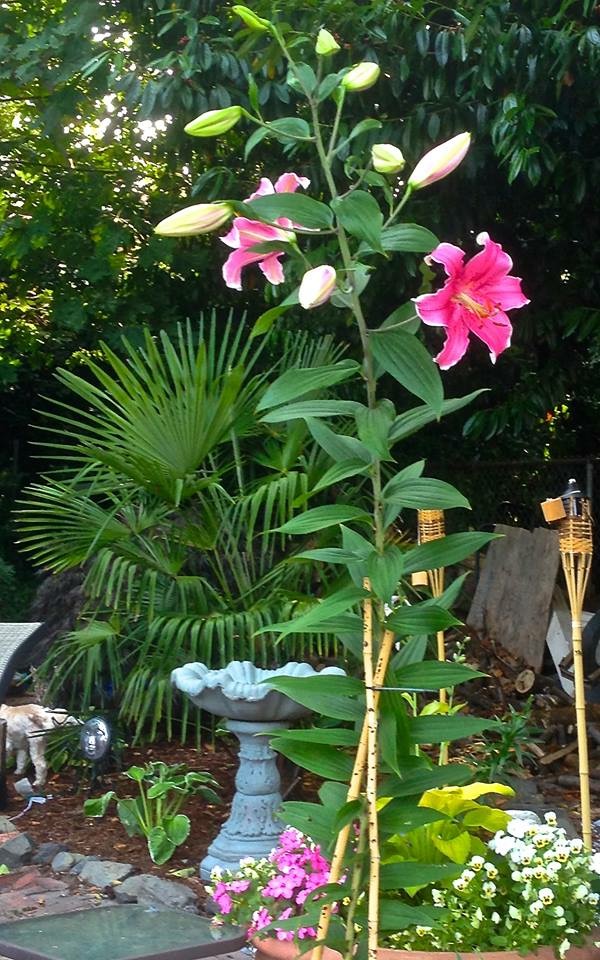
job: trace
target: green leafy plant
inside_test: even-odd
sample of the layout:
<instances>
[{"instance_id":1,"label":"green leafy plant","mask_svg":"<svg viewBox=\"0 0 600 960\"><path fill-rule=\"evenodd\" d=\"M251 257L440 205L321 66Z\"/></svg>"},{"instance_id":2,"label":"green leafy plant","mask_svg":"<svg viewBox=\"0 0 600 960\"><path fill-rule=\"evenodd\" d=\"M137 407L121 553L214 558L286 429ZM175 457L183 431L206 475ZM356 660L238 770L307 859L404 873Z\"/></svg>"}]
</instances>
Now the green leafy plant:
<instances>
[{"instance_id":1,"label":"green leafy plant","mask_svg":"<svg viewBox=\"0 0 600 960\"><path fill-rule=\"evenodd\" d=\"M533 722L531 716L533 704L531 696L521 708L517 708L510 704L507 710L502 716L496 730L491 731L484 744L474 744L474 751L479 775L491 781L522 774L528 762L536 760L536 755L530 744L535 743L540 732Z\"/></svg>"},{"instance_id":2,"label":"green leafy plant","mask_svg":"<svg viewBox=\"0 0 600 960\"><path fill-rule=\"evenodd\" d=\"M146 837L150 856L155 863L162 864L169 860L178 846L185 842L190 832L190 818L180 811L189 798L195 795L202 796L208 803L219 803L219 798L214 789L219 784L207 773L187 770L183 764L169 765L161 761L154 761L142 767L133 765L124 774L137 784L139 793L137 797L118 798L112 789L100 797L88 799L83 808L85 815L92 817L103 817L113 799L117 804L117 813L128 835Z\"/></svg>"},{"instance_id":3,"label":"green leafy plant","mask_svg":"<svg viewBox=\"0 0 600 960\"><path fill-rule=\"evenodd\" d=\"M345 105L388 79L374 60L330 70L331 58L341 46L324 37L291 36L287 24L276 17L258 22L252 10L238 4L232 12L285 60L291 107L287 118L263 116L257 78L250 78L249 106L228 106L189 122L185 130L201 138L250 124L246 153L269 137L308 172L319 169L317 182L288 169L272 182L266 175L245 199L226 197L178 210L155 227L158 234L178 237L216 232L231 218L232 228L222 239L231 250L222 268L227 286L240 291L243 271L257 264L274 288L292 280L292 290L260 316L253 331L255 337L299 304L304 311L335 308L352 324L361 349L360 366L340 373L322 365L295 377L283 373L257 406L263 424L303 422L331 462L320 484L329 491L328 503L314 505L278 526L279 533L303 538L293 560L338 566L339 579L308 609L259 629L259 635L276 634L280 643L297 633L332 631L362 663L362 676L275 678L271 686L343 725L334 728L279 732L272 742L282 754L326 779L318 804L285 805L286 821L327 846L335 839L328 885L306 905L306 915L277 922L316 931L315 960L320 960L324 941L346 954L377 960L379 933L430 920L430 911L391 899L389 890L408 889L440 875L440 863L381 864L382 843L423 814L418 798L430 788L467 782L472 771L459 763L435 767L423 747L478 733L494 722L462 715L410 716L401 693L446 689L478 675L464 664L423 660L423 654L392 661L394 646L402 640L439 632L456 623L446 597L410 600L403 581L409 573L447 567L489 542L489 534L459 533L401 550L394 529L407 510L469 508L468 500L450 484L425 475L425 461L398 462L397 442L469 402L477 394L446 401L440 371L459 363L474 336L486 343L493 361L510 345L511 324L505 311L526 305L519 278L508 276L513 263L487 233L477 235L483 250L470 261L459 247L438 241L431 231L407 219L405 209L415 194L451 173L464 160L472 137L460 132L421 157L407 177L400 176L405 160L396 143L385 143L376 92L370 116L350 120ZM397 252L430 254L426 262L443 264L448 279L440 290L430 294L428 278L419 297L399 305L386 317L367 291L377 263L384 264ZM434 362L418 334L420 323L443 328L445 340ZM365 387L360 397L314 398L315 390L357 380ZM401 387L395 397L415 396L421 405L401 412L380 390L385 376ZM342 927L332 908L342 874L350 878L349 906ZM349 481L365 486L365 498L357 498ZM381 796L391 801L380 810Z\"/></svg>"},{"instance_id":4,"label":"green leafy plant","mask_svg":"<svg viewBox=\"0 0 600 960\"><path fill-rule=\"evenodd\" d=\"M42 449L63 454L64 466L26 489L18 519L22 547L39 565L56 572L84 565L87 603L77 629L54 645L43 667L53 697L69 697L72 710L112 700L118 699L120 720L153 737L163 721L170 737L173 731L174 697L170 679L172 669L191 659L222 667L231 659L248 659L267 667L279 661L334 652L338 644L329 633L295 635L276 649L258 632L268 624L289 618L293 609L312 604L315 563L285 565L282 561L298 548L281 527L302 511L309 497L322 502L329 460L300 420L293 425L258 422L255 407L284 397L289 385L323 364L329 372L319 388L346 378L357 368L330 339L284 338L282 357L267 360L268 342L255 349L231 316L223 328L215 315L196 330L189 324L174 338L145 336L143 347L124 341L125 362L105 344L96 359L88 361L89 379L63 369L58 376L68 398L51 406ZM181 737L185 739L189 717L198 726L200 715L186 700L181 707ZM270 387L279 372L282 384L275 393Z\"/></svg>"},{"instance_id":5,"label":"green leafy plant","mask_svg":"<svg viewBox=\"0 0 600 960\"><path fill-rule=\"evenodd\" d=\"M457 864L465 864L471 856L484 854L487 848L481 837L505 829L510 817L503 810L479 802L479 798L488 793L514 797L514 791L507 785L475 782L464 786L448 786L426 791L419 802L427 820L439 813L439 819L434 819L399 835L394 835L389 838L382 850L383 862L412 861L431 863L450 861Z\"/></svg>"}]
</instances>

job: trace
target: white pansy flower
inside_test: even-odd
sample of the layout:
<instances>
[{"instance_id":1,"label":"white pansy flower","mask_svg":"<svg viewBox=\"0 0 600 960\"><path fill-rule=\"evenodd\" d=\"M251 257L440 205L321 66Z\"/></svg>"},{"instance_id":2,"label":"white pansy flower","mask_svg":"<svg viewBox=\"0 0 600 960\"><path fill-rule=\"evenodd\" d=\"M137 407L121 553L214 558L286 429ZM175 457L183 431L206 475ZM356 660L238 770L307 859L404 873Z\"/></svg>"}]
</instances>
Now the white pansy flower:
<instances>
[{"instance_id":1,"label":"white pansy flower","mask_svg":"<svg viewBox=\"0 0 600 960\"><path fill-rule=\"evenodd\" d=\"M544 814L544 818L546 822L549 826L555 827L557 824L557 817L555 812L551 811Z\"/></svg>"},{"instance_id":2,"label":"white pansy flower","mask_svg":"<svg viewBox=\"0 0 600 960\"><path fill-rule=\"evenodd\" d=\"M580 838L576 837L570 841L570 850L576 853L580 852L583 848L583 842Z\"/></svg>"},{"instance_id":3,"label":"white pansy flower","mask_svg":"<svg viewBox=\"0 0 600 960\"><path fill-rule=\"evenodd\" d=\"M512 837L499 833L488 844L492 850L501 856L505 856L513 849L515 841Z\"/></svg>"},{"instance_id":4,"label":"white pansy flower","mask_svg":"<svg viewBox=\"0 0 600 960\"><path fill-rule=\"evenodd\" d=\"M541 889L540 890L538 896L544 905L548 905L552 903L555 898L553 891L550 888L546 887Z\"/></svg>"},{"instance_id":5,"label":"white pansy flower","mask_svg":"<svg viewBox=\"0 0 600 960\"><path fill-rule=\"evenodd\" d=\"M591 905L596 906L598 903L600 899L600 895L597 893L592 892L588 895L587 899L587 903Z\"/></svg>"},{"instance_id":6,"label":"white pansy flower","mask_svg":"<svg viewBox=\"0 0 600 960\"><path fill-rule=\"evenodd\" d=\"M590 863L590 867L593 872L600 875L600 852L597 852L592 855Z\"/></svg>"},{"instance_id":7,"label":"white pansy flower","mask_svg":"<svg viewBox=\"0 0 600 960\"><path fill-rule=\"evenodd\" d=\"M475 872L469 869L465 869L461 875L463 880L468 884L473 880L475 876Z\"/></svg>"},{"instance_id":8,"label":"white pansy flower","mask_svg":"<svg viewBox=\"0 0 600 960\"><path fill-rule=\"evenodd\" d=\"M573 893L574 900L581 900L586 899L590 892L590 886L586 883L580 883L575 889Z\"/></svg>"},{"instance_id":9,"label":"white pansy flower","mask_svg":"<svg viewBox=\"0 0 600 960\"><path fill-rule=\"evenodd\" d=\"M523 874L519 871L513 871L511 874L511 878L514 882L519 883L523 881Z\"/></svg>"},{"instance_id":10,"label":"white pansy flower","mask_svg":"<svg viewBox=\"0 0 600 960\"><path fill-rule=\"evenodd\" d=\"M529 822L519 818L516 818L509 821L506 828L507 832L512 836L518 839L524 838L530 826Z\"/></svg>"},{"instance_id":11,"label":"white pansy flower","mask_svg":"<svg viewBox=\"0 0 600 960\"><path fill-rule=\"evenodd\" d=\"M554 916L559 917L563 917L565 912L563 907L561 905L557 905L553 908L553 912Z\"/></svg>"},{"instance_id":12,"label":"white pansy flower","mask_svg":"<svg viewBox=\"0 0 600 960\"><path fill-rule=\"evenodd\" d=\"M470 867L478 873L484 865L484 858L478 855L473 856L469 862Z\"/></svg>"},{"instance_id":13,"label":"white pansy flower","mask_svg":"<svg viewBox=\"0 0 600 960\"><path fill-rule=\"evenodd\" d=\"M542 880L546 879L547 875L547 872L543 865L539 864L533 868L533 874L535 879Z\"/></svg>"},{"instance_id":14,"label":"white pansy flower","mask_svg":"<svg viewBox=\"0 0 600 960\"><path fill-rule=\"evenodd\" d=\"M495 884L491 881L487 881L482 884L482 897L485 899L492 899L497 889Z\"/></svg>"},{"instance_id":15,"label":"white pansy flower","mask_svg":"<svg viewBox=\"0 0 600 960\"><path fill-rule=\"evenodd\" d=\"M457 891L461 892L465 890L468 884L460 877L452 881L453 886Z\"/></svg>"},{"instance_id":16,"label":"white pansy flower","mask_svg":"<svg viewBox=\"0 0 600 960\"><path fill-rule=\"evenodd\" d=\"M554 848L554 853L555 857L559 862L564 863L569 859L570 853L570 849L567 845L560 843L562 844L556 844Z\"/></svg>"},{"instance_id":17,"label":"white pansy flower","mask_svg":"<svg viewBox=\"0 0 600 960\"><path fill-rule=\"evenodd\" d=\"M530 907L530 911L536 916L543 910L543 904L540 900L536 900L531 903Z\"/></svg>"}]
</instances>

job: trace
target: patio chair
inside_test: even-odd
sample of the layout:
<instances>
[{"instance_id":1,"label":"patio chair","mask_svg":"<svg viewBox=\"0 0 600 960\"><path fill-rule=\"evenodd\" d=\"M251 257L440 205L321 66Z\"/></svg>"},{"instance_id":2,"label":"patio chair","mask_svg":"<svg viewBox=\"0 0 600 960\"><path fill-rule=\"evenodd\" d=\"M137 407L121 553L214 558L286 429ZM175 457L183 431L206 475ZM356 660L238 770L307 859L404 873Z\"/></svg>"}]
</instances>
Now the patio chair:
<instances>
[{"instance_id":1,"label":"patio chair","mask_svg":"<svg viewBox=\"0 0 600 960\"><path fill-rule=\"evenodd\" d=\"M0 623L0 703L4 703L14 674L20 667L28 668L30 655L45 634L45 625L41 623Z\"/></svg>"}]
</instances>

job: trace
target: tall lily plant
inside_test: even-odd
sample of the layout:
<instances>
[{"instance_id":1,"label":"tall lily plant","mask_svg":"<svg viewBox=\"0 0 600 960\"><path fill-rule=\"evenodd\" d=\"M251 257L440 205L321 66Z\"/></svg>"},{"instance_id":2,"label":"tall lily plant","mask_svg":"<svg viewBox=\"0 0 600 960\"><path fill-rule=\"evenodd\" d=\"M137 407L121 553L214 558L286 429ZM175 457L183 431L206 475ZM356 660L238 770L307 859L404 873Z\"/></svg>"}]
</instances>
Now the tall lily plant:
<instances>
[{"instance_id":1,"label":"tall lily plant","mask_svg":"<svg viewBox=\"0 0 600 960\"><path fill-rule=\"evenodd\" d=\"M299 62L291 51L308 47L306 38L290 38L282 26L238 5L232 9L247 30L278 44L288 64L288 83L299 102L296 115L271 121L262 117L257 82L250 78L250 109L235 106L201 115L185 128L194 137L218 136L245 122L250 127L245 156L267 137L283 143L287 152L319 164L326 196L314 197L308 177L285 170L274 181L264 176L246 200L230 199L181 209L157 226L157 233L174 236L201 234L229 227L221 240L230 250L222 268L225 284L241 290L244 270L258 268L275 288L296 279L291 292L259 319L256 334L294 306L310 312L328 303L349 313L361 339L362 361L354 365L313 367L280 377L261 400L260 415L266 424L303 420L333 462L320 487L338 485L348 478L368 478L372 509L340 502L309 508L280 527L284 534L308 535L329 528L337 538L330 547L305 550L295 558L340 565L340 587L299 617L265 628L281 637L310 630L335 632L363 660L364 678L319 678L277 681L278 689L343 724L338 728L283 733L274 741L279 750L328 779L318 806L287 804L286 819L325 843L335 834L330 883L292 924L317 927L317 957L324 941L343 947L348 956L364 949L375 960L380 929L432 921L425 911L386 898L385 890L414 886L440 876L440 864L382 864L388 837L427 821L427 812L416 805L421 793L442 783L463 783L470 771L461 765L433 768L418 745L446 741L483 729L484 721L461 716L407 716L400 690L438 690L477 675L464 665L422 661L421 635L443 630L456 622L449 610L453 589L437 599L409 603L401 585L404 575L457 563L487 542L488 534L460 533L404 551L396 544L392 528L402 510L468 508L467 500L451 485L425 476L422 460L395 472L395 444L415 431L469 402L473 396L445 400L440 372L461 360L473 336L487 344L492 361L510 344L511 325L506 311L527 304L507 253L484 232L477 238L483 249L468 261L460 248L437 240L429 230L403 219L410 198L453 172L468 152L471 137L464 131L425 154L403 180L404 158L396 145L382 142L361 153L360 144L382 124L369 116L349 130L344 123L344 103L383 82L377 63L365 62L335 71L327 67L341 46L326 29L313 40L313 63ZM441 264L448 276L442 288L398 307L383 323L367 317L364 295L379 259L403 252L427 253L426 262ZM315 392L354 377L364 382L364 401L313 398ZM420 403L401 413L380 392L380 379L385 372ZM434 361L418 336L419 320L445 330L445 343ZM340 895L335 883L346 874L351 892L344 930L330 904ZM413 638L395 655L398 641ZM355 943L356 929L368 932Z\"/></svg>"}]
</instances>

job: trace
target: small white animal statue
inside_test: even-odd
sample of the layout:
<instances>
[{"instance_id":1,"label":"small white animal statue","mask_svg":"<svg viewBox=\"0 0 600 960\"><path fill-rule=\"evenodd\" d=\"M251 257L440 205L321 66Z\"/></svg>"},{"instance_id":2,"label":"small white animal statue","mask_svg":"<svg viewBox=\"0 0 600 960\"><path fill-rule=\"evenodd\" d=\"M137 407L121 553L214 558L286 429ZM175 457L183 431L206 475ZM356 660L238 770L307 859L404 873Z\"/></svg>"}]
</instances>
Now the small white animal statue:
<instances>
[{"instance_id":1,"label":"small white animal statue","mask_svg":"<svg viewBox=\"0 0 600 960\"><path fill-rule=\"evenodd\" d=\"M47 775L47 766L45 758L46 738L40 731L49 730L59 726L76 724L80 722L63 710L53 710L34 703L15 706L0 705L0 719L5 719L7 723L6 753L8 758L16 752L16 775L25 774L30 759L35 769L34 786L39 787L45 786Z\"/></svg>"}]
</instances>

